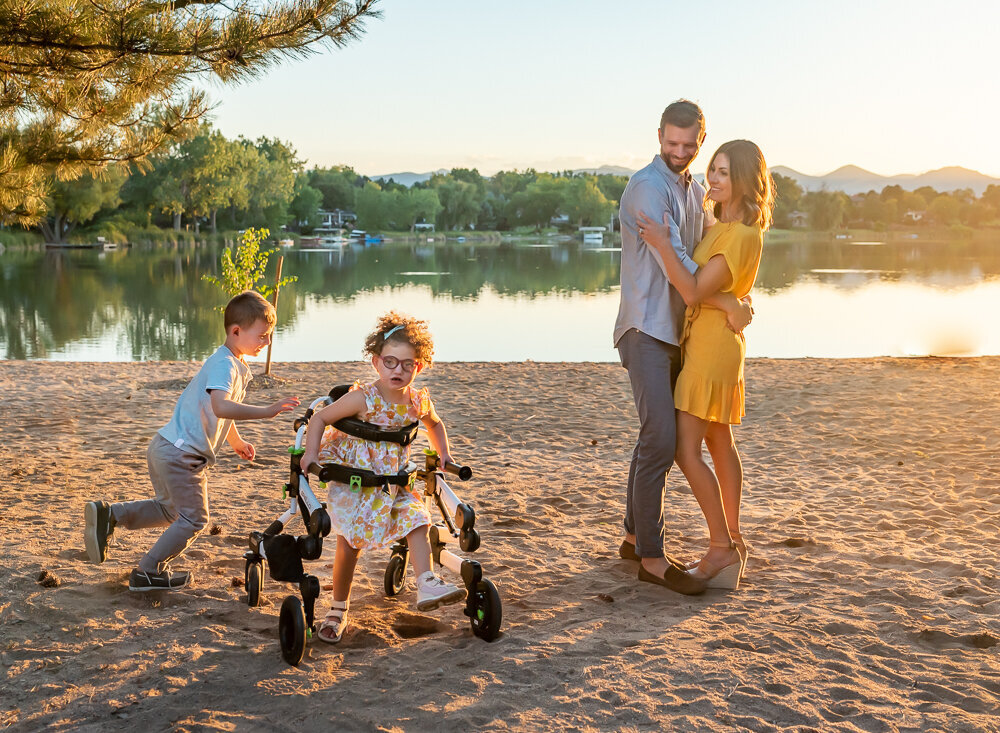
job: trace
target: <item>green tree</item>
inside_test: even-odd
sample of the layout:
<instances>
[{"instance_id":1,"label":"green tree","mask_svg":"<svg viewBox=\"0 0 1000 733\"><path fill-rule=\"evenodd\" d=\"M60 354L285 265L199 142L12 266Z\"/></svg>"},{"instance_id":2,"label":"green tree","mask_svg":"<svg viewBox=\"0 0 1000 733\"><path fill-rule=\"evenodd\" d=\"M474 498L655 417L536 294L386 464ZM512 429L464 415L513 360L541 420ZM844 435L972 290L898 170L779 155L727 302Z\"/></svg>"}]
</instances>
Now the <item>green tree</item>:
<instances>
[{"instance_id":1,"label":"green tree","mask_svg":"<svg viewBox=\"0 0 1000 733\"><path fill-rule=\"evenodd\" d=\"M266 270L270 256L276 252L276 248L261 251L261 244L269 234L269 230L249 228L242 234L239 244L234 248L226 247L221 256L221 276L203 275L203 279L216 285L230 298L246 290L255 290L265 297L270 296L276 289L264 282ZM283 278L275 285L279 287L298 280L293 276Z\"/></svg>"},{"instance_id":2,"label":"green tree","mask_svg":"<svg viewBox=\"0 0 1000 733\"><path fill-rule=\"evenodd\" d=\"M892 222L895 217L890 214L890 210L894 215L894 207L890 207L890 203L895 201L892 199L883 199L882 196L874 192L869 192L861 203L859 214L862 219L868 224L878 226L884 226Z\"/></svg>"},{"instance_id":3,"label":"green tree","mask_svg":"<svg viewBox=\"0 0 1000 733\"><path fill-rule=\"evenodd\" d=\"M0 218L30 226L42 216L51 179L71 180L87 170L118 162L140 161L170 141L187 133L208 110L203 92L191 91L191 81L209 75L226 84L258 76L281 59L304 55L324 46L341 46L360 36L365 18L376 16L375 0L274 0L268 3L227 3L221 0L108 0L104 2L21 0L0 3L0 82Z\"/></svg>"},{"instance_id":4,"label":"green tree","mask_svg":"<svg viewBox=\"0 0 1000 733\"><path fill-rule=\"evenodd\" d=\"M900 185L887 185L882 190L880 196L883 200L888 200L892 199L899 200L903 199L904 191Z\"/></svg>"},{"instance_id":5,"label":"green tree","mask_svg":"<svg viewBox=\"0 0 1000 733\"><path fill-rule=\"evenodd\" d=\"M775 184L775 206L773 215L774 227L789 229L791 225L791 213L800 209L804 192L802 188L795 179L774 172L772 176Z\"/></svg>"},{"instance_id":6,"label":"green tree","mask_svg":"<svg viewBox=\"0 0 1000 733\"><path fill-rule=\"evenodd\" d=\"M126 177L119 169L100 172L86 173L76 180L56 181L52 186L49 198L46 204L46 217L40 221L38 227L48 242L61 242L77 225L88 223L101 209L114 209L120 202L119 193Z\"/></svg>"},{"instance_id":7,"label":"green tree","mask_svg":"<svg viewBox=\"0 0 1000 733\"><path fill-rule=\"evenodd\" d=\"M990 184L985 190L981 198L982 202L1000 211L1000 185Z\"/></svg>"},{"instance_id":8,"label":"green tree","mask_svg":"<svg viewBox=\"0 0 1000 733\"><path fill-rule=\"evenodd\" d=\"M897 221L908 221L907 214L927 211L927 201L919 194L915 192L904 192L898 210L898 217Z\"/></svg>"},{"instance_id":9,"label":"green tree","mask_svg":"<svg viewBox=\"0 0 1000 733\"><path fill-rule=\"evenodd\" d=\"M453 178L449 175L443 175L435 174L430 181L430 186L437 194L442 208L438 216L438 227L444 230L460 230L467 229L477 221L481 204L485 197L485 191L480 191L479 187L474 183Z\"/></svg>"},{"instance_id":10,"label":"green tree","mask_svg":"<svg viewBox=\"0 0 1000 733\"><path fill-rule=\"evenodd\" d=\"M624 191L630 177L622 175L600 174L596 176L598 187L604 196L617 207L620 203Z\"/></svg>"},{"instance_id":11,"label":"green tree","mask_svg":"<svg viewBox=\"0 0 1000 733\"><path fill-rule=\"evenodd\" d=\"M250 170L248 188L249 200L248 205L249 219L247 223L254 225L274 224L283 225L289 221L288 209L294 195L295 174L303 167L291 146L277 139L261 137L254 144L242 139L238 141L247 148L254 147L258 154L256 167Z\"/></svg>"},{"instance_id":12,"label":"green tree","mask_svg":"<svg viewBox=\"0 0 1000 733\"><path fill-rule=\"evenodd\" d=\"M327 169L315 168L309 171L309 185L322 193L322 208L327 210L342 209L351 209L354 205L357 190L364 186L366 179L355 172L350 166L335 166Z\"/></svg>"},{"instance_id":13,"label":"green tree","mask_svg":"<svg viewBox=\"0 0 1000 733\"><path fill-rule=\"evenodd\" d=\"M380 230L388 228L391 220L390 201L382 191L380 185L369 180L356 194L354 208L358 218L359 225L369 230Z\"/></svg>"},{"instance_id":14,"label":"green tree","mask_svg":"<svg viewBox=\"0 0 1000 733\"><path fill-rule=\"evenodd\" d=\"M811 227L818 230L832 230L842 225L850 201L846 194L839 192L831 192L823 190L804 194L802 198L802 204L808 213Z\"/></svg>"},{"instance_id":15,"label":"green tree","mask_svg":"<svg viewBox=\"0 0 1000 733\"><path fill-rule=\"evenodd\" d=\"M935 222L939 224L951 225L959 222L959 217L961 206L961 202L956 198L949 194L941 194L932 200L929 206L928 211Z\"/></svg>"},{"instance_id":16,"label":"green tree","mask_svg":"<svg viewBox=\"0 0 1000 733\"><path fill-rule=\"evenodd\" d=\"M550 174L544 173L538 175L537 179L529 184L524 191L514 195L511 200L511 208L515 214L515 220L522 225L530 225L540 229L548 225L550 221L558 212L563 200L563 189L567 179L554 177Z\"/></svg>"},{"instance_id":17,"label":"green tree","mask_svg":"<svg viewBox=\"0 0 1000 733\"><path fill-rule=\"evenodd\" d=\"M576 226L589 226L602 225L608 222L616 206L604 196L593 176L578 176L563 180L559 211L567 215Z\"/></svg>"},{"instance_id":18,"label":"green tree","mask_svg":"<svg viewBox=\"0 0 1000 733\"><path fill-rule=\"evenodd\" d=\"M407 229L413 233L417 222L431 222L435 221L443 208L438 197L437 191L433 189L411 189L404 192L394 192L393 196L397 197L393 207L393 218L394 228Z\"/></svg>"},{"instance_id":19,"label":"green tree","mask_svg":"<svg viewBox=\"0 0 1000 733\"><path fill-rule=\"evenodd\" d=\"M300 175L295 178L294 194L289 208L289 212L295 224L300 224L311 231L319 224L320 218L318 213L322 199L322 193L308 184L308 175Z\"/></svg>"}]
</instances>

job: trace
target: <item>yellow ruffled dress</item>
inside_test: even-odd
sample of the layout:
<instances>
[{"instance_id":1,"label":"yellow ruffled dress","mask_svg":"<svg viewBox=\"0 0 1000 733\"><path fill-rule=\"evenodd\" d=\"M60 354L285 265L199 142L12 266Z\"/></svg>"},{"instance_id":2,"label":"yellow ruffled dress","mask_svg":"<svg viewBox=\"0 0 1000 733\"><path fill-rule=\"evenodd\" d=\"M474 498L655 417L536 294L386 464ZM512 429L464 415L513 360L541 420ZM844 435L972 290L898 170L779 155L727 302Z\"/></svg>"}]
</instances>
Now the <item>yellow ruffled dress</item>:
<instances>
[{"instance_id":1,"label":"yellow ruffled dress","mask_svg":"<svg viewBox=\"0 0 1000 733\"><path fill-rule=\"evenodd\" d=\"M675 407L705 420L720 423L739 424L744 414L744 375L745 339L728 328L725 313L705 303L687 307L684 331L681 340L683 359L682 369L675 387ZM734 281L727 290L740 299L750 293L756 277L762 251L763 232L760 227L746 225L740 222L717 222L708 232L696 248L692 258L701 268L715 255L723 255Z\"/></svg>"}]
</instances>

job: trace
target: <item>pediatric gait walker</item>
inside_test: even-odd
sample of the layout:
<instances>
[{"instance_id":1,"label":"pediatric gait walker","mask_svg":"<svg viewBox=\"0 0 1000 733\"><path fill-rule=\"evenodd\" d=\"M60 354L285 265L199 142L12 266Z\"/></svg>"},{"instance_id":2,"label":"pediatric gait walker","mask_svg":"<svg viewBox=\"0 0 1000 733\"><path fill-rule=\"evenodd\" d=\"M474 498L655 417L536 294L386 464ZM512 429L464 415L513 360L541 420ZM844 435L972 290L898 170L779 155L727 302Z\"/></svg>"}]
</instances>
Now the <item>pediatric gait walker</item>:
<instances>
[{"instance_id":1,"label":"pediatric gait walker","mask_svg":"<svg viewBox=\"0 0 1000 733\"><path fill-rule=\"evenodd\" d=\"M300 465L306 427L314 412L332 403L350 389L346 384L332 388L330 395L314 400L303 417L295 419L296 441L290 449L290 474L288 483L283 486L283 497L290 498L290 507L262 532L250 532L249 551L244 554L247 602L250 607L260 606L265 561L274 580L298 584L301 599L291 594L284 599L279 613L279 637L283 659L291 665L298 665L303 658L307 640L314 632L314 605L320 593L320 579L304 571L302 560L318 560L322 554L323 540L331 531L331 522L324 503L317 499L309 483L308 473L318 474L320 481L340 481L355 489L364 486L405 486L415 480L424 482L423 498L426 507L433 517L436 508L442 519L429 527L429 539L435 566L442 567L461 577L468 592L464 612L469 617L473 633L488 642L499 636L502 617L502 605L496 586L484 577L481 565L476 561L463 558L446 549L446 544L457 542L463 551L471 553L480 547L480 535L474 526L476 516L473 507L459 499L444 480L445 471L464 481L472 476L471 468L448 462L442 466L436 452L425 450L425 464L422 470L412 463L395 475L382 475L337 464L311 464L305 472ZM385 440L407 445L416 438L419 424L415 423L391 431L355 418L346 418L334 424L337 429L365 440ZM384 577L384 589L387 596L398 595L405 587L408 546L402 537L392 546ZM306 527L306 534L297 536L281 533L298 514Z\"/></svg>"}]
</instances>

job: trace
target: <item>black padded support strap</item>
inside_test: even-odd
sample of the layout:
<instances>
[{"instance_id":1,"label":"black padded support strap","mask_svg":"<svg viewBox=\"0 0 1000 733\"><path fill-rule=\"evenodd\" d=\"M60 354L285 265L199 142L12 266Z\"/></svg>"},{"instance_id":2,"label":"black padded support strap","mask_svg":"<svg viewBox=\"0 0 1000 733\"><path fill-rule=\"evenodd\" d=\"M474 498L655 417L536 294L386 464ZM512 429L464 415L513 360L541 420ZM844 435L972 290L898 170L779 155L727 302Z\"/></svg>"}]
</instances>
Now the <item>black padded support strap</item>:
<instances>
[{"instance_id":1,"label":"black padded support strap","mask_svg":"<svg viewBox=\"0 0 1000 733\"><path fill-rule=\"evenodd\" d=\"M346 465L331 463L324 463L318 476L323 482L335 481L353 486L370 487L380 487L388 485L407 486L410 482L411 473L403 470L396 474L380 475L368 470L354 468Z\"/></svg>"},{"instance_id":2,"label":"black padded support strap","mask_svg":"<svg viewBox=\"0 0 1000 733\"><path fill-rule=\"evenodd\" d=\"M418 435L419 423L414 422L395 430L388 430L353 417L347 417L334 423L334 427L343 432L367 441L379 442L384 441L391 442L406 446L413 442Z\"/></svg>"},{"instance_id":3,"label":"black padded support strap","mask_svg":"<svg viewBox=\"0 0 1000 733\"><path fill-rule=\"evenodd\" d=\"M392 442L406 447L415 440L418 434L419 422L414 422L397 429L390 430L354 417L346 417L333 424L335 428L347 434L367 441L378 442ZM351 390L349 385L339 385L330 390L329 396L335 401Z\"/></svg>"}]
</instances>

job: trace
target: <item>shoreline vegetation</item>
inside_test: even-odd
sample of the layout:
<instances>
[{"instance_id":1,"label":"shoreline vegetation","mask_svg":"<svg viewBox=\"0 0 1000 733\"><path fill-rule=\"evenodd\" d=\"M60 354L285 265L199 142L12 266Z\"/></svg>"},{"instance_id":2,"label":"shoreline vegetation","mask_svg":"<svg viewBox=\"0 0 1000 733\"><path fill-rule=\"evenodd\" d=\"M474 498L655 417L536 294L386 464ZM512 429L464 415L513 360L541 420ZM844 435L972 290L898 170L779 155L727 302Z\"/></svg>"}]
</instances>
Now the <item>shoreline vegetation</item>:
<instances>
[{"instance_id":1,"label":"shoreline vegetation","mask_svg":"<svg viewBox=\"0 0 1000 733\"><path fill-rule=\"evenodd\" d=\"M0 228L0 241L6 246L42 242L95 242L169 244L213 239L232 240L232 232L264 227L281 237L313 236L322 232L361 230L399 239L409 234L419 239L418 227L436 230L435 236L496 239L514 236L548 236L550 230L574 237L580 227L613 227L619 202L629 178L625 175L577 171L543 172L532 169L504 171L485 177L476 169L456 168L406 186L389 179L375 181L344 165L307 169L290 144L278 139L229 139L205 123L195 136L150 156L148 170L116 168L50 184L44 217L33 231L16 228ZM851 196L839 191L806 191L793 178L773 173L777 191L773 226L819 239L864 232L893 237L959 239L1000 236L1000 185L988 185L979 196L970 188L940 192L926 185L911 191L895 185ZM770 241L790 236L775 231Z\"/></svg>"},{"instance_id":2,"label":"shoreline vegetation","mask_svg":"<svg viewBox=\"0 0 1000 733\"><path fill-rule=\"evenodd\" d=\"M912 241L931 242L952 242L959 240L978 242L1000 241L1000 228L925 227L895 227L891 229L847 228L834 231L817 231L773 228L765 234L765 246L790 243L803 244L848 243L852 242L879 243ZM543 239L561 242L581 240L575 233L550 228L537 231L458 230L414 233L409 231L379 231L386 243L423 243L444 244L457 241L498 245ZM165 246L214 244L232 246L239 240L240 231L220 231L216 233L166 230L153 227L136 227L87 236L82 233L67 240L79 244L94 242L99 235L108 243L122 245ZM39 232L0 230L0 246L12 249L30 249L43 247L47 241ZM297 244L304 235L294 232L283 232L277 236L273 235L264 243L264 247L275 247L280 239L290 239ZM620 231L605 234L604 246L620 246Z\"/></svg>"}]
</instances>

